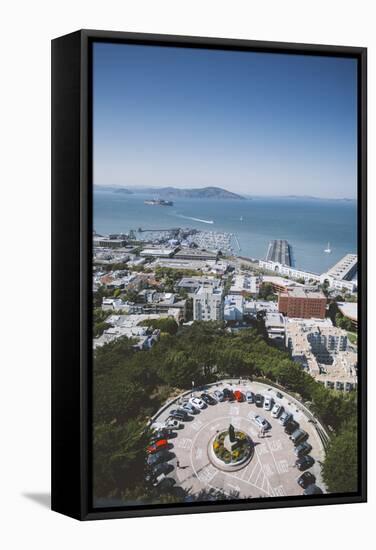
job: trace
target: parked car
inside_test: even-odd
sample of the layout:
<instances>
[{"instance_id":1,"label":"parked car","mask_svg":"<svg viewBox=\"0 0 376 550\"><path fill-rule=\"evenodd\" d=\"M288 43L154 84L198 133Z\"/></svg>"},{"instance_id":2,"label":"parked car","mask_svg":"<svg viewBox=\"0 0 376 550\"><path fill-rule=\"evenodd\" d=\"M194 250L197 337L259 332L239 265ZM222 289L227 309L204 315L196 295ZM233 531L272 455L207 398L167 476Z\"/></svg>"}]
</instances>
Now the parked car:
<instances>
[{"instance_id":1,"label":"parked car","mask_svg":"<svg viewBox=\"0 0 376 550\"><path fill-rule=\"evenodd\" d=\"M278 403L275 403L271 412L272 417L274 418L278 418L282 413L284 409L283 406Z\"/></svg>"},{"instance_id":2,"label":"parked car","mask_svg":"<svg viewBox=\"0 0 376 550\"><path fill-rule=\"evenodd\" d=\"M234 392L234 396L237 402L243 402L244 400L244 394L239 390L235 390Z\"/></svg>"},{"instance_id":3,"label":"parked car","mask_svg":"<svg viewBox=\"0 0 376 550\"><path fill-rule=\"evenodd\" d=\"M285 426L285 430L284 430L286 434L290 435L299 428L299 423L294 420L290 420Z\"/></svg>"},{"instance_id":4,"label":"parked car","mask_svg":"<svg viewBox=\"0 0 376 550\"><path fill-rule=\"evenodd\" d=\"M171 435L171 431L170 431L165 428L161 428L154 432L151 436L149 442L151 444L161 439L166 439Z\"/></svg>"},{"instance_id":5,"label":"parked car","mask_svg":"<svg viewBox=\"0 0 376 550\"><path fill-rule=\"evenodd\" d=\"M184 424L183 424L176 419L171 419L173 418L169 419L165 422L165 429L169 431L180 429L184 427Z\"/></svg>"},{"instance_id":6,"label":"parked car","mask_svg":"<svg viewBox=\"0 0 376 550\"><path fill-rule=\"evenodd\" d=\"M285 412L284 410L279 418L279 421L282 426L286 426L289 422L293 420L293 415L287 411L285 409Z\"/></svg>"},{"instance_id":7,"label":"parked car","mask_svg":"<svg viewBox=\"0 0 376 550\"><path fill-rule=\"evenodd\" d=\"M313 458L309 455L305 455L297 459L295 463L299 470L303 471L306 470L312 466L313 466L314 462L315 462Z\"/></svg>"},{"instance_id":8,"label":"parked car","mask_svg":"<svg viewBox=\"0 0 376 550\"><path fill-rule=\"evenodd\" d=\"M271 428L271 426L269 422L263 417L259 415L255 415L254 420L257 426L262 429L267 430Z\"/></svg>"},{"instance_id":9,"label":"parked car","mask_svg":"<svg viewBox=\"0 0 376 550\"><path fill-rule=\"evenodd\" d=\"M261 407L263 406L264 398L261 394L256 394L255 398L255 402L257 407Z\"/></svg>"},{"instance_id":10,"label":"parked car","mask_svg":"<svg viewBox=\"0 0 376 550\"><path fill-rule=\"evenodd\" d=\"M214 396L217 401L218 402L222 402L224 400L224 396L223 392L219 390L215 390L213 393Z\"/></svg>"},{"instance_id":11,"label":"parked car","mask_svg":"<svg viewBox=\"0 0 376 550\"><path fill-rule=\"evenodd\" d=\"M173 468L172 464L166 463L165 461L154 466L149 467L149 471L145 477L146 481L151 482L149 481L153 482L156 478L162 474L166 475L171 472Z\"/></svg>"},{"instance_id":12,"label":"parked car","mask_svg":"<svg viewBox=\"0 0 376 550\"><path fill-rule=\"evenodd\" d=\"M274 402L272 397L268 395L264 397L264 402L263 406L265 410L269 411L272 409L273 405Z\"/></svg>"},{"instance_id":13,"label":"parked car","mask_svg":"<svg viewBox=\"0 0 376 550\"><path fill-rule=\"evenodd\" d=\"M316 477L310 472L305 472L297 478L297 482L301 487L305 489L310 485L315 483L316 481Z\"/></svg>"},{"instance_id":14,"label":"parked car","mask_svg":"<svg viewBox=\"0 0 376 550\"><path fill-rule=\"evenodd\" d=\"M169 415L172 419L183 421L187 420L188 416L187 412L182 409L172 409L174 410L170 410Z\"/></svg>"},{"instance_id":15,"label":"parked car","mask_svg":"<svg viewBox=\"0 0 376 550\"><path fill-rule=\"evenodd\" d=\"M163 462L167 462L172 456L167 450L162 450L158 452L157 453L148 455L147 460L147 462L146 460L148 466L153 466Z\"/></svg>"},{"instance_id":16,"label":"parked car","mask_svg":"<svg viewBox=\"0 0 376 550\"><path fill-rule=\"evenodd\" d=\"M311 452L312 448L312 444L311 446L308 442L304 441L294 448L294 452L296 456L300 457Z\"/></svg>"},{"instance_id":17,"label":"parked car","mask_svg":"<svg viewBox=\"0 0 376 550\"><path fill-rule=\"evenodd\" d=\"M189 414L196 414L200 411L198 409L189 402L184 402L181 406L181 408Z\"/></svg>"},{"instance_id":18,"label":"parked car","mask_svg":"<svg viewBox=\"0 0 376 550\"><path fill-rule=\"evenodd\" d=\"M283 394L281 392L277 392L276 394L277 398L282 399L283 398Z\"/></svg>"},{"instance_id":19,"label":"parked car","mask_svg":"<svg viewBox=\"0 0 376 550\"><path fill-rule=\"evenodd\" d=\"M163 473L157 477L152 484L155 487L163 488L167 488L172 487L176 483L174 479L170 477L168 477Z\"/></svg>"},{"instance_id":20,"label":"parked car","mask_svg":"<svg viewBox=\"0 0 376 550\"><path fill-rule=\"evenodd\" d=\"M255 397L253 392L251 391L247 391L245 395L245 396L247 403L252 404L255 402Z\"/></svg>"},{"instance_id":21,"label":"parked car","mask_svg":"<svg viewBox=\"0 0 376 550\"><path fill-rule=\"evenodd\" d=\"M214 405L216 404L216 400L208 393L205 392L201 394L200 397L207 405Z\"/></svg>"},{"instance_id":22,"label":"parked car","mask_svg":"<svg viewBox=\"0 0 376 550\"><path fill-rule=\"evenodd\" d=\"M304 490L303 495L312 495L323 494L323 492L321 489L321 488L314 484L311 484Z\"/></svg>"},{"instance_id":23,"label":"parked car","mask_svg":"<svg viewBox=\"0 0 376 550\"><path fill-rule=\"evenodd\" d=\"M148 445L146 449L147 453L152 454L157 452L160 450L168 448L168 443L167 439L160 439L155 442L149 445Z\"/></svg>"},{"instance_id":24,"label":"parked car","mask_svg":"<svg viewBox=\"0 0 376 550\"><path fill-rule=\"evenodd\" d=\"M226 399L230 401L234 401L235 399L235 397L233 391L227 388L224 388L223 391L224 399Z\"/></svg>"},{"instance_id":25,"label":"parked car","mask_svg":"<svg viewBox=\"0 0 376 550\"><path fill-rule=\"evenodd\" d=\"M199 409L204 409L206 406L205 402L201 399L196 397L193 397L189 399L189 403L193 405L195 407Z\"/></svg>"},{"instance_id":26,"label":"parked car","mask_svg":"<svg viewBox=\"0 0 376 550\"><path fill-rule=\"evenodd\" d=\"M296 429L290 436L291 441L293 442L295 446L299 445L301 443L307 439L308 439L308 433L305 431L301 429Z\"/></svg>"}]
</instances>

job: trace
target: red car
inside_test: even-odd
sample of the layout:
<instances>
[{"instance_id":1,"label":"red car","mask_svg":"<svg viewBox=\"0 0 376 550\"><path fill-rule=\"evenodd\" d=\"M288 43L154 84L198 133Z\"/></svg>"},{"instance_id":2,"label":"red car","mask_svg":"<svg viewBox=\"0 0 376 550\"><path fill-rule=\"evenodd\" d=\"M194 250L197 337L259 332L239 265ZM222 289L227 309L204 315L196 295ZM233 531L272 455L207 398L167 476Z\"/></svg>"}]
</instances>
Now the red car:
<instances>
[{"instance_id":1,"label":"red car","mask_svg":"<svg viewBox=\"0 0 376 550\"><path fill-rule=\"evenodd\" d=\"M152 454L157 452L168 447L168 443L167 439L160 439L147 447L147 453Z\"/></svg>"},{"instance_id":2,"label":"red car","mask_svg":"<svg viewBox=\"0 0 376 550\"><path fill-rule=\"evenodd\" d=\"M244 399L244 394L239 390L235 390L234 393L235 398L237 402L242 402Z\"/></svg>"}]
</instances>

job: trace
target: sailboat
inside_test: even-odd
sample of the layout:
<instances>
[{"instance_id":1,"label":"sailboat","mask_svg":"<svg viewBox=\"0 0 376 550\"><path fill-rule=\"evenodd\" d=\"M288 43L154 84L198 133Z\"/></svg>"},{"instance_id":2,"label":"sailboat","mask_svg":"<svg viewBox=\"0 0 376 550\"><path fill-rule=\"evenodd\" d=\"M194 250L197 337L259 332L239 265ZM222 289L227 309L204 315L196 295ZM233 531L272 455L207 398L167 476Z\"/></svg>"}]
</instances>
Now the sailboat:
<instances>
[{"instance_id":1,"label":"sailboat","mask_svg":"<svg viewBox=\"0 0 376 550\"><path fill-rule=\"evenodd\" d=\"M330 244L329 241L327 247L324 251L325 253L330 254L331 252Z\"/></svg>"}]
</instances>

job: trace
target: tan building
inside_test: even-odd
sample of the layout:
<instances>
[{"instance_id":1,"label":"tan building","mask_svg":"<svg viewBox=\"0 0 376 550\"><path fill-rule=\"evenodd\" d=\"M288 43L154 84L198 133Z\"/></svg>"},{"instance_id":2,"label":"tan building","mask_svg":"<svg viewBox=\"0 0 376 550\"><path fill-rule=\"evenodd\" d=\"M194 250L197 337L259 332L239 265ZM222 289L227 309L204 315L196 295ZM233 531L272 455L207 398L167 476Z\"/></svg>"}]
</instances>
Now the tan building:
<instances>
[{"instance_id":1,"label":"tan building","mask_svg":"<svg viewBox=\"0 0 376 550\"><path fill-rule=\"evenodd\" d=\"M287 290L287 291L279 294L278 303L278 310L286 316L294 318L303 318L307 319L312 318L322 319L325 318L326 306L327 300L325 296L322 292L314 292L300 287L296 287Z\"/></svg>"}]
</instances>

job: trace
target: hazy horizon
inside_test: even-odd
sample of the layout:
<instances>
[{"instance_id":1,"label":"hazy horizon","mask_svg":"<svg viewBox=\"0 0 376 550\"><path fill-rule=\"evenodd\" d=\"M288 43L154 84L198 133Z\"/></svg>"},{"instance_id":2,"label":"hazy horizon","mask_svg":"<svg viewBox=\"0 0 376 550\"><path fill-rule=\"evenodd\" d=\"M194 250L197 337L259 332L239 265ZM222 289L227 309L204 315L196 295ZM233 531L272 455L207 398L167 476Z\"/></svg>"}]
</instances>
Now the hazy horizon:
<instances>
[{"instance_id":1,"label":"hazy horizon","mask_svg":"<svg viewBox=\"0 0 376 550\"><path fill-rule=\"evenodd\" d=\"M320 198L357 198L357 121L356 60L348 58L241 52L118 44L96 43L94 47L93 66L94 101L93 106L94 185L117 187L165 187L188 188L219 187L242 195L261 196L308 196Z\"/></svg>"}]
</instances>

